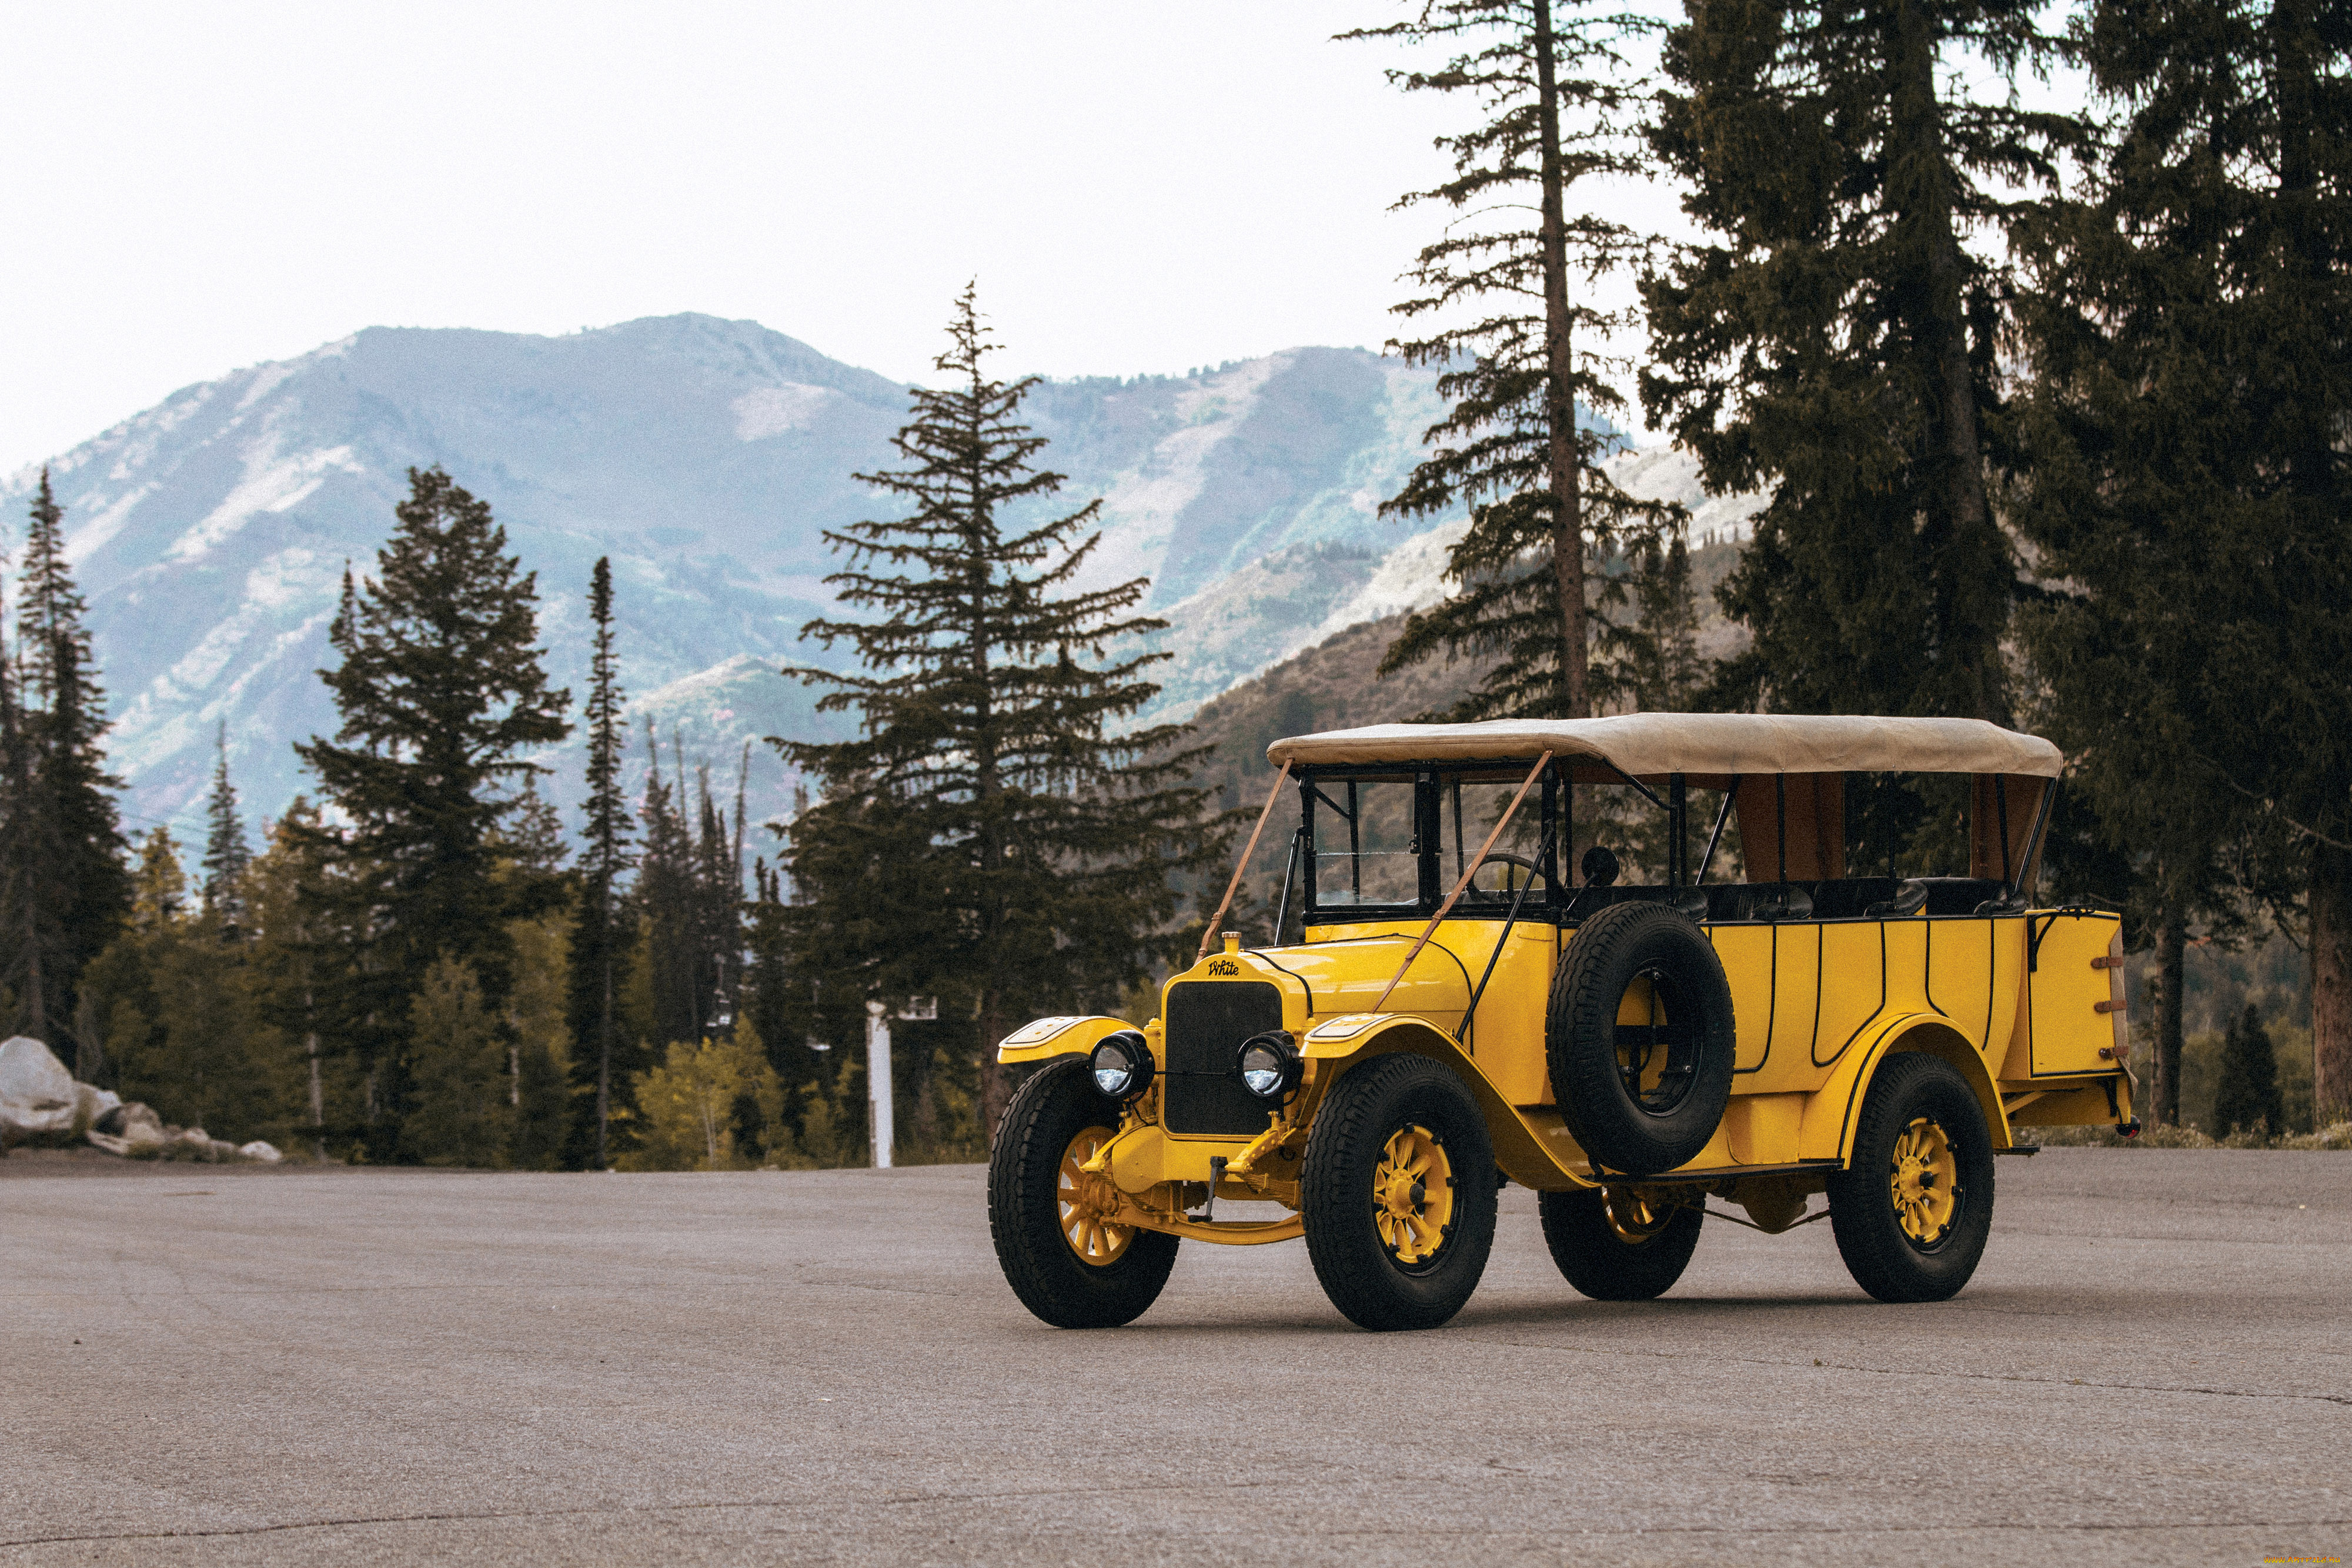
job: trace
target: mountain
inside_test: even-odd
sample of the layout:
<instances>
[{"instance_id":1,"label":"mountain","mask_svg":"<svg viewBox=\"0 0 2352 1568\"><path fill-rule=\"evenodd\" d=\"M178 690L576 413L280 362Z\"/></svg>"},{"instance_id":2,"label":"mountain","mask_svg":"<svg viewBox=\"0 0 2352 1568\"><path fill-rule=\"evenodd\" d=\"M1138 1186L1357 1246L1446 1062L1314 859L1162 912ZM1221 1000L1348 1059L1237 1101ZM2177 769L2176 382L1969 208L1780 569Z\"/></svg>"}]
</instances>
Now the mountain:
<instances>
[{"instance_id":1,"label":"mountain","mask_svg":"<svg viewBox=\"0 0 2352 1568\"><path fill-rule=\"evenodd\" d=\"M250 813L274 815L304 783L289 743L333 729L334 713L318 676L343 567L368 573L412 467L437 464L492 507L541 593L541 627L553 678L585 695L587 576L599 554L614 558L620 652L634 718L664 736L664 768L708 759L727 789L745 741L770 734L838 736L845 719L814 713L813 692L777 672L787 662L824 664L836 655L799 641L799 627L829 608L827 529L888 512L889 501L853 476L897 462L888 439L908 416L908 389L754 323L682 314L554 338L461 329L370 329L290 361L258 365L187 388L49 463L115 722L109 743L131 829L170 821L185 841L197 831L216 726L226 725L232 772ZM1053 467L1069 476L1057 507L1103 497L1103 540L1083 580L1091 586L1148 575L1150 609L1170 621L1152 718L1185 716L1206 699L1347 627L1433 601L1457 520L1416 531L1375 515L1423 454L1418 434L1439 415L1434 373L1359 350L1306 347L1188 374L1044 382L1026 405ZM768 747L752 747L754 810L773 815L791 782ZM1648 484L1696 490L1687 461L1635 453ZM12 544L38 470L28 466L0 484ZM551 752L559 800L577 794L577 747Z\"/></svg>"},{"instance_id":2,"label":"mountain","mask_svg":"<svg viewBox=\"0 0 2352 1568\"><path fill-rule=\"evenodd\" d=\"M275 813L303 783L288 744L334 724L318 669L343 565L368 571L412 465L439 465L492 505L542 594L542 629L556 680L585 687L585 580L598 554L614 557L625 675L638 718L686 728L687 754L732 760L743 738L777 732L821 736L844 721L815 716L808 690L773 672L787 660L825 662L797 629L827 604L825 529L883 512L887 503L852 476L893 462L888 438L908 414L908 389L755 324L687 314L554 338L468 330L371 329L294 360L256 366L183 391L49 463L110 699L112 762L129 785L129 821L194 824L217 724L226 722L233 773L254 812ZM1302 547L1380 554L1405 533L1373 512L1418 455L1416 433L1434 413L1433 377L1360 350L1307 348L1181 376L1048 382L1029 404L1071 507L1105 496L1105 537L1090 580L1150 575L1154 606L1171 607L1265 555ZM765 748L752 766L763 808L776 804L786 781ZM19 519L37 471L28 466L0 486L8 516Z\"/></svg>"}]
</instances>

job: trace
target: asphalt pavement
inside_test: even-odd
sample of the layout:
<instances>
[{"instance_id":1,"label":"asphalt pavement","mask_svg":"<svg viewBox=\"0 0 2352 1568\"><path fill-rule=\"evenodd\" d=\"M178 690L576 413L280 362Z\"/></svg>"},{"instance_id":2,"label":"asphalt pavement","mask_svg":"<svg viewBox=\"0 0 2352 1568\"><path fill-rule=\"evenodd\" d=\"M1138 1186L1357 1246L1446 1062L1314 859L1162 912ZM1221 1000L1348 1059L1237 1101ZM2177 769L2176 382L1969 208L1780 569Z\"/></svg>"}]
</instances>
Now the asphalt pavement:
<instances>
[{"instance_id":1,"label":"asphalt pavement","mask_svg":"<svg viewBox=\"0 0 2352 1568\"><path fill-rule=\"evenodd\" d=\"M606 1176L148 1165L18 1153L0 1164L0 1568L17 1563L1146 1563L1495 1568L1518 1564L2240 1563L2352 1557L2352 1158L2338 1154L2057 1149L2000 1163L1994 1236L1971 1289L1940 1306L1876 1305L1846 1280L1826 1224L1772 1239L1712 1220L1675 1292L1640 1306L1584 1301L1556 1275L1524 1189L1507 1190L1494 1261L1469 1308L1442 1331L1376 1337L1353 1329L1320 1296L1302 1245L1185 1249L1160 1303L1129 1329L1074 1334L1033 1321L1002 1284L987 1237L981 1169Z\"/></svg>"}]
</instances>

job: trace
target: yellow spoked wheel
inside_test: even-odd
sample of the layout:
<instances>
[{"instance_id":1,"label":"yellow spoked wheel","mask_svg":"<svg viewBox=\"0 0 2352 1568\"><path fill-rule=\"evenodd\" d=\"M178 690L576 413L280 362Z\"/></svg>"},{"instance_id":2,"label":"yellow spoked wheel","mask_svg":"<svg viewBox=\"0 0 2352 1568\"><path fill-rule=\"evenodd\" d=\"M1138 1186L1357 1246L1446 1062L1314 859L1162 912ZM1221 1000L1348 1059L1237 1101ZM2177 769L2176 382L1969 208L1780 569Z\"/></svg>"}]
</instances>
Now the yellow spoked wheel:
<instances>
[{"instance_id":1,"label":"yellow spoked wheel","mask_svg":"<svg viewBox=\"0 0 2352 1568\"><path fill-rule=\"evenodd\" d=\"M1619 1241L1630 1246L1645 1243L1664 1231L1676 1210L1670 1207L1654 1207L1633 1189L1622 1186L1609 1186L1602 1190L1602 1213L1607 1224Z\"/></svg>"},{"instance_id":2,"label":"yellow spoked wheel","mask_svg":"<svg viewBox=\"0 0 2352 1568\"><path fill-rule=\"evenodd\" d=\"M1958 1160L1946 1132L1935 1120L1924 1116L1914 1118L1895 1140L1890 1177L1892 1197L1899 1225L1906 1238L1919 1248L1930 1248L1940 1242L1949 1229L1960 1194Z\"/></svg>"},{"instance_id":3,"label":"yellow spoked wheel","mask_svg":"<svg viewBox=\"0 0 2352 1568\"><path fill-rule=\"evenodd\" d=\"M1388 1138L1375 1169L1373 1186L1374 1222L1382 1245L1401 1267L1418 1268L1433 1261L1447 1242L1453 1224L1454 1197L1452 1166L1441 1144L1429 1131L1416 1124L1408 1124Z\"/></svg>"},{"instance_id":4,"label":"yellow spoked wheel","mask_svg":"<svg viewBox=\"0 0 2352 1568\"><path fill-rule=\"evenodd\" d=\"M1108 1175L1090 1174L1082 1168L1113 1136L1111 1129L1093 1125L1077 1132L1065 1150L1059 1166L1056 1198L1061 1231L1071 1250L1083 1261L1097 1267L1112 1264L1125 1252L1137 1231L1110 1218L1120 1209L1119 1195Z\"/></svg>"}]
</instances>

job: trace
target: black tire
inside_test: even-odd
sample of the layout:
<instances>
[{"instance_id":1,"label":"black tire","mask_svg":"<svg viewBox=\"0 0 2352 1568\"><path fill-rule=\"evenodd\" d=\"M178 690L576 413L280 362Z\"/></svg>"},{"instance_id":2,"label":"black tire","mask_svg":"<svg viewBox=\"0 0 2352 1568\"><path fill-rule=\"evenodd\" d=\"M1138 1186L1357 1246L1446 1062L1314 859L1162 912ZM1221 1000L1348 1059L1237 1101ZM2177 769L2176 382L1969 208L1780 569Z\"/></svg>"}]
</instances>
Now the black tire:
<instances>
[{"instance_id":1,"label":"black tire","mask_svg":"<svg viewBox=\"0 0 2352 1568\"><path fill-rule=\"evenodd\" d=\"M1475 1102L1454 1073L1436 1061L1409 1054L1392 1054L1356 1066L1333 1088L1314 1117L1302 1167L1301 1192L1305 1235L1315 1272L1333 1304L1354 1323L1375 1332L1436 1328L1451 1319L1473 1294L1488 1260L1496 1227L1497 1172L1488 1131ZM1398 1189L1394 1209L1383 1199L1381 1170L1393 1139L1419 1150L1447 1180L1446 1193L1432 1198L1423 1182ZM1421 1245L1433 1248L1424 1257L1412 1254Z\"/></svg>"},{"instance_id":2,"label":"black tire","mask_svg":"<svg viewBox=\"0 0 2352 1568\"><path fill-rule=\"evenodd\" d=\"M1589 1299L1615 1301L1647 1301L1662 1295L1680 1279L1692 1256L1703 1225L1703 1210L1696 1203L1676 1207L1660 1220L1642 1207L1612 1216L1612 1194L1601 1188L1540 1192L1538 1202L1543 1234L1553 1259L1570 1285ZM1612 1194L1618 1207L1640 1201L1621 1187Z\"/></svg>"},{"instance_id":3,"label":"black tire","mask_svg":"<svg viewBox=\"0 0 2352 1568\"><path fill-rule=\"evenodd\" d=\"M1674 1169L1695 1158L1712 1138L1727 1103L1735 1063L1736 1038L1731 994L1719 959L1703 929L1687 915L1662 904L1634 903L1610 905L1581 924L1555 975L1547 1016L1547 1055L1555 1094L1569 1129L1589 1158L1611 1171L1645 1176ZM1618 1026L1618 1010L1630 987L1646 977L1662 1010L1662 1026Z\"/></svg>"},{"instance_id":4,"label":"black tire","mask_svg":"<svg viewBox=\"0 0 2352 1568\"><path fill-rule=\"evenodd\" d=\"M1134 1321L1154 1302L1171 1275L1179 1239L1159 1232L1133 1230L1114 1260L1097 1264L1082 1258L1064 1231L1059 1185L1063 1157L1077 1136L1090 1128L1116 1128L1118 1111L1095 1091L1085 1057L1055 1060L1031 1077L1015 1094L999 1127L989 1165L988 1191L991 1234L1005 1278L1023 1304L1041 1320L1058 1328L1112 1328Z\"/></svg>"},{"instance_id":5,"label":"black tire","mask_svg":"<svg viewBox=\"0 0 2352 1568\"><path fill-rule=\"evenodd\" d=\"M1900 1051L1881 1063L1864 1098L1849 1168L1829 1177L1830 1217L1839 1250L1853 1278L1869 1294L1887 1303L1944 1301L1958 1293L1973 1275L1989 1237L1994 1203L1994 1159L1984 1113L1973 1092L1957 1071L1935 1056ZM1923 1122L1941 1134L1951 1157L1949 1209L1937 1225L1936 1186L1917 1183L1919 1137L1903 1146ZM1913 1187L1905 1188L1906 1155L1914 1159Z\"/></svg>"}]
</instances>

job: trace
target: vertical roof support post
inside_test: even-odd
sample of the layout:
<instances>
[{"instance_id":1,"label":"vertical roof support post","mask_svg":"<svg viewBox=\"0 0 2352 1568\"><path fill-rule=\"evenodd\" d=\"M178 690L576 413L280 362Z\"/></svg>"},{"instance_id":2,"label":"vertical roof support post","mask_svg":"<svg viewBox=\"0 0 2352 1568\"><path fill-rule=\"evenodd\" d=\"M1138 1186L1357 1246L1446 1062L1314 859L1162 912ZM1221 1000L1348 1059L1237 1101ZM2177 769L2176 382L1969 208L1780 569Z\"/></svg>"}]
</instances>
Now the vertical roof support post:
<instances>
[{"instance_id":1,"label":"vertical roof support post","mask_svg":"<svg viewBox=\"0 0 2352 1568\"><path fill-rule=\"evenodd\" d=\"M1727 821L1733 810L1742 779L1742 776L1733 775L1725 789L1723 799L1695 879L1696 883L1703 883Z\"/></svg>"},{"instance_id":2,"label":"vertical roof support post","mask_svg":"<svg viewBox=\"0 0 2352 1568\"><path fill-rule=\"evenodd\" d=\"M1413 793L1413 847L1416 856L1416 903L1422 909L1434 906L1443 886L1443 815L1437 772L1432 769L1416 771Z\"/></svg>"},{"instance_id":3,"label":"vertical roof support post","mask_svg":"<svg viewBox=\"0 0 2352 1568\"><path fill-rule=\"evenodd\" d=\"M1786 778L1786 774L1776 774L1774 778L1776 821L1776 846L1778 857L1777 883L1783 884L1788 883Z\"/></svg>"},{"instance_id":4,"label":"vertical roof support post","mask_svg":"<svg viewBox=\"0 0 2352 1568\"><path fill-rule=\"evenodd\" d=\"M2034 892L2035 873L2038 868L2038 853L2061 782L2060 778L2053 777L2043 780L2042 792L2025 846L2022 864L2018 867L2015 880L2008 889L2008 901L2013 901L2021 896L2030 898Z\"/></svg>"},{"instance_id":5,"label":"vertical roof support post","mask_svg":"<svg viewBox=\"0 0 2352 1568\"><path fill-rule=\"evenodd\" d=\"M1687 798L1685 775L1678 772L1670 776L1668 816L1669 846L1667 873L1669 888L1679 888L1685 884L1686 875Z\"/></svg>"},{"instance_id":6,"label":"vertical roof support post","mask_svg":"<svg viewBox=\"0 0 2352 1568\"><path fill-rule=\"evenodd\" d=\"M1538 859L1539 870L1546 882L1546 906L1556 911L1564 904L1559 873L1559 809L1563 794L1559 786L1559 767L1556 763L1544 773L1540 803L1540 829L1543 838Z\"/></svg>"}]
</instances>

